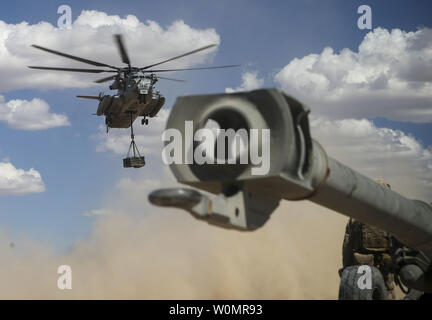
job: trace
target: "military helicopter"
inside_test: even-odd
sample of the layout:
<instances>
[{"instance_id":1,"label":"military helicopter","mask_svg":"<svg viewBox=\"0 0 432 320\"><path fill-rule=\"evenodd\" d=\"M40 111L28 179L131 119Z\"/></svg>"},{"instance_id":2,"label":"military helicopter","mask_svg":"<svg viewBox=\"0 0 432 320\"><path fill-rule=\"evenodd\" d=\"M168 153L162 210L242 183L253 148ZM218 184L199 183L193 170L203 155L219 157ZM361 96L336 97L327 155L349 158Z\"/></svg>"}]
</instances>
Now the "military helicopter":
<instances>
[{"instance_id":1,"label":"military helicopter","mask_svg":"<svg viewBox=\"0 0 432 320\"><path fill-rule=\"evenodd\" d=\"M117 90L116 95L106 95L102 92L97 96L85 96L79 95L78 98L92 99L100 101L99 103L96 115L100 116L104 115L107 131L111 128L131 128L131 145L129 150L133 149L135 156L138 151L138 159L142 158L134 142L133 123L137 117L142 116L141 125L148 124L148 118L152 118L156 116L164 104L165 99L160 92L154 90L155 83L160 79L182 82L186 81L165 77L157 76L156 73L178 71L216 69L235 67L239 65L231 65L207 67L172 69L150 69L156 66L171 61L214 47L217 44L211 44L174 57L160 62L141 67L134 67L132 66L121 34L115 34L114 39L121 56L122 61L128 67L118 67L99 62L86 59L32 44L32 47L51 53L98 67L104 67L109 69L90 69L74 68L27 66L32 69L63 71L90 73L114 73L114 74L104 78L94 81L97 83L102 83L113 80L113 82L109 87L110 90ZM144 165L144 161L138 161L137 166L140 164Z\"/></svg>"}]
</instances>

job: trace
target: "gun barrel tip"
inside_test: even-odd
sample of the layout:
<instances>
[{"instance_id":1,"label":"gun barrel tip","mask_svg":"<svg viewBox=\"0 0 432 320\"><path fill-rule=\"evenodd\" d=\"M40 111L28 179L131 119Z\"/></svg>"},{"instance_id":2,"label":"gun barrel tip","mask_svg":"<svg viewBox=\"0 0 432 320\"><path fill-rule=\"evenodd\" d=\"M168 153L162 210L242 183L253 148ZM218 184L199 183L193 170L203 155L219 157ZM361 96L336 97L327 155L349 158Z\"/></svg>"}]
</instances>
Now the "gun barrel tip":
<instances>
[{"instance_id":1,"label":"gun barrel tip","mask_svg":"<svg viewBox=\"0 0 432 320\"><path fill-rule=\"evenodd\" d=\"M149 194L148 198L149 202L156 206L169 207L175 207L187 209L192 207L197 204L201 201L202 197L201 193L197 191L192 189L180 188L170 188L166 189L159 189L154 191Z\"/></svg>"}]
</instances>

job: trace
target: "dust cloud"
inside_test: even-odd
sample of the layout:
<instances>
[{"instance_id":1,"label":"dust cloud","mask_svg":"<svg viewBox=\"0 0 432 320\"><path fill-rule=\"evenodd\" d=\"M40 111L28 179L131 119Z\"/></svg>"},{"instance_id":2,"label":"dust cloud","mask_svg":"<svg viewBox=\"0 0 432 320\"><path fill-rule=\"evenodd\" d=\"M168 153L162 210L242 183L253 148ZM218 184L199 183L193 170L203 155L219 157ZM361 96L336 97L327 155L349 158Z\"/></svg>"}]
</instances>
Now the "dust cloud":
<instances>
[{"instance_id":1,"label":"dust cloud","mask_svg":"<svg viewBox=\"0 0 432 320\"><path fill-rule=\"evenodd\" d=\"M0 232L0 258L1 262L0 283L0 299L44 299L48 298L61 299L336 299L339 280L337 272L341 265L341 246L344 228L347 218L309 202L290 202L284 201L263 228L254 232L241 232L216 228L194 219L185 212L178 210L145 209L154 211L142 216L131 214L117 213L99 218L88 237L75 243L67 253L57 254L50 246L36 243L30 239L14 239L16 246L12 249L5 232ZM72 290L58 290L57 285L57 267L63 264L71 265L72 271Z\"/></svg>"}]
</instances>

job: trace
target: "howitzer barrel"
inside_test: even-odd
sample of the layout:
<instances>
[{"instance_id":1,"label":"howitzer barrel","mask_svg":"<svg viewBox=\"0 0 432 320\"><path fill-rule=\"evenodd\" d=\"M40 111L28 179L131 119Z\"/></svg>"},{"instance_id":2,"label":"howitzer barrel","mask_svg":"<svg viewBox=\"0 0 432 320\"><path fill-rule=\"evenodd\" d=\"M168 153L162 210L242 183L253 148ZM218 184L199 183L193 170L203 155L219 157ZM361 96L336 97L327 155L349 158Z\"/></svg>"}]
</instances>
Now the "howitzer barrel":
<instances>
[{"instance_id":1,"label":"howitzer barrel","mask_svg":"<svg viewBox=\"0 0 432 320\"><path fill-rule=\"evenodd\" d=\"M432 258L432 206L422 201L408 199L384 186L370 179L329 157L328 159L329 175L322 187L310 198L311 201L370 225L376 226L396 236L402 243L422 251Z\"/></svg>"},{"instance_id":2,"label":"howitzer barrel","mask_svg":"<svg viewBox=\"0 0 432 320\"><path fill-rule=\"evenodd\" d=\"M301 200L306 199L368 224L376 226L390 233L405 244L419 250L432 258L432 206L421 201L408 199L327 156L325 150L310 136L308 117L309 109L298 101L277 89L264 89L241 93L188 96L178 98L167 122L167 129L176 129L184 138L191 129L193 136L206 126L210 120L218 124L217 135L222 130L239 132L243 129L250 133L247 150L251 153L241 161L243 153L233 151L234 161L222 162L219 156L219 150L231 150L232 145L227 147L219 147L219 137L206 149L206 154L218 154L217 161L212 162L210 156L205 163L171 161L170 167L179 182L204 190L217 195L203 195L199 203L186 209L197 218L219 226L244 230L253 230L265 224L281 199L292 200ZM158 205L173 206L169 198L177 191L171 189L166 191L160 189L149 199ZM182 148L183 155L194 155L203 148L198 139L188 143L186 138ZM258 130L262 133L261 138L253 140L252 129ZM262 162L253 161L253 149L261 155ZM167 139L164 147L170 149L172 140ZM188 194L185 190L179 189L182 199ZM227 159L227 155L223 152L221 157ZM225 136L222 141L230 140ZM194 123L188 127L187 122Z\"/></svg>"}]
</instances>

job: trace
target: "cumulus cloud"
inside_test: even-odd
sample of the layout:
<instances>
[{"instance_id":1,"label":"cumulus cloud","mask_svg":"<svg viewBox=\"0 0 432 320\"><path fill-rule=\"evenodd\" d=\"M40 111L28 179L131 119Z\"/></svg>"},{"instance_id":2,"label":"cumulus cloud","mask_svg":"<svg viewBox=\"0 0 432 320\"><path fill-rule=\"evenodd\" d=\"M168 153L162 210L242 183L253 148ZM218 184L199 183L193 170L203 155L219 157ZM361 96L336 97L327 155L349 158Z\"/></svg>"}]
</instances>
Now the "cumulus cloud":
<instances>
[{"instance_id":1,"label":"cumulus cloud","mask_svg":"<svg viewBox=\"0 0 432 320\"><path fill-rule=\"evenodd\" d=\"M134 14L121 17L97 11L82 11L74 22L70 30L62 30L47 22L32 24L25 22L10 24L0 20L0 67L2 71L2 77L0 83L1 90L10 90L24 88L44 88L87 87L95 84L90 81L98 78L93 75L77 73L33 70L25 67L29 65L63 67L96 68L92 66L44 52L30 47L31 43L74 55L118 66L123 66L111 34L120 33L124 34L127 47L133 66L145 66L212 43L219 44L220 40L219 36L214 29L194 29L180 20L174 22L166 28L161 27L156 21L141 22ZM188 67L205 62L209 62L215 49L211 49L166 64L165 67Z\"/></svg>"},{"instance_id":2,"label":"cumulus cloud","mask_svg":"<svg viewBox=\"0 0 432 320\"><path fill-rule=\"evenodd\" d=\"M13 195L20 195L32 193L36 193L43 192L45 189L44 183L41 176L39 172L32 168L26 171L22 169L17 169L12 163L3 161L4 162L0 162L0 196Z\"/></svg>"},{"instance_id":3,"label":"cumulus cloud","mask_svg":"<svg viewBox=\"0 0 432 320\"><path fill-rule=\"evenodd\" d=\"M242 83L239 87L232 89L234 88L226 88L225 91L226 93L230 93L242 91L248 91L257 89L263 86L264 82L264 79L258 77L258 73L255 71L250 71L242 74Z\"/></svg>"},{"instance_id":4,"label":"cumulus cloud","mask_svg":"<svg viewBox=\"0 0 432 320\"><path fill-rule=\"evenodd\" d=\"M106 209L93 209L88 211L87 211L82 214L84 216L99 216L106 215L110 214L110 211Z\"/></svg>"},{"instance_id":5,"label":"cumulus cloud","mask_svg":"<svg viewBox=\"0 0 432 320\"><path fill-rule=\"evenodd\" d=\"M428 122L432 120L432 29L425 28L412 32L407 32L397 29L389 30L378 28L367 34L359 46L358 51L354 52L346 48L337 53L330 47L325 48L320 54L310 54L301 58L294 59L275 75L275 79L287 93L310 105L314 113L337 119L346 118L360 118L382 116L392 120L419 122Z\"/></svg>"},{"instance_id":6,"label":"cumulus cloud","mask_svg":"<svg viewBox=\"0 0 432 320\"><path fill-rule=\"evenodd\" d=\"M38 130L51 128L61 126L66 126L70 124L66 115L53 113L50 112L50 106L42 99L35 98L30 101L17 99L8 101L6 102L4 97L0 95L0 120L6 123L10 128L25 130Z\"/></svg>"},{"instance_id":7,"label":"cumulus cloud","mask_svg":"<svg viewBox=\"0 0 432 320\"><path fill-rule=\"evenodd\" d=\"M353 119L332 120L321 117L313 117L311 123L311 130L313 135L324 147L329 155L358 171L373 179L385 179L397 191L408 197L417 198L428 202L432 200L432 150L425 148L413 137L399 130L394 130L387 128L377 128L372 121L364 119L359 120Z\"/></svg>"},{"instance_id":8,"label":"cumulus cloud","mask_svg":"<svg viewBox=\"0 0 432 320\"><path fill-rule=\"evenodd\" d=\"M165 128L166 121L169 114L169 110L163 109L159 111L157 116L149 119L149 124L142 126L139 119L135 123L134 127L135 141L142 155L150 155L157 156L162 154L162 133ZM98 134L94 137L98 144L96 150L101 152L104 151L110 151L119 154L126 154L127 151L130 144L130 129L111 129L107 135L106 128L100 125Z\"/></svg>"}]
</instances>

